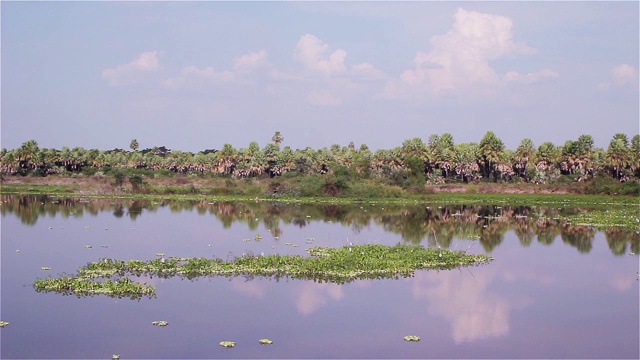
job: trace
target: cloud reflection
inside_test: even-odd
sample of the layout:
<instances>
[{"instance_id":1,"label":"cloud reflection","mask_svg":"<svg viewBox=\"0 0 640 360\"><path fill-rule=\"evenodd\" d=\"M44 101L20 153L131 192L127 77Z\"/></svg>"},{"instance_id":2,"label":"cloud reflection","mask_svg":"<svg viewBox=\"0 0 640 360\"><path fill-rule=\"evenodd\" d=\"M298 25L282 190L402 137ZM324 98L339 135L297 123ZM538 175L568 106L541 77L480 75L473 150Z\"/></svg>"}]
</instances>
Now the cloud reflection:
<instances>
[{"instance_id":1,"label":"cloud reflection","mask_svg":"<svg viewBox=\"0 0 640 360\"><path fill-rule=\"evenodd\" d=\"M343 288L339 284L325 283L320 284L318 283L304 282L302 285L294 290L294 301L299 313L306 315L312 314L327 303L330 299L337 300L341 300L344 296Z\"/></svg>"},{"instance_id":2,"label":"cloud reflection","mask_svg":"<svg viewBox=\"0 0 640 360\"><path fill-rule=\"evenodd\" d=\"M428 314L444 317L451 325L453 338L456 343L488 337L503 336L509 332L509 320L512 310L519 309L530 305L533 301L527 298L517 299L511 299L491 291L489 286L497 277L497 270L487 270L472 275L452 271L444 272L416 272L415 280L412 291L415 298L428 300L427 310Z\"/></svg>"},{"instance_id":3,"label":"cloud reflection","mask_svg":"<svg viewBox=\"0 0 640 360\"><path fill-rule=\"evenodd\" d=\"M631 288L636 281L631 276L624 274L614 274L610 281L610 286L614 289L620 292L624 292Z\"/></svg>"},{"instance_id":4,"label":"cloud reflection","mask_svg":"<svg viewBox=\"0 0 640 360\"><path fill-rule=\"evenodd\" d=\"M231 280L231 284L233 289L241 293L255 298L262 299L265 297L266 292L266 288L265 284L257 281L246 281L245 279L236 277Z\"/></svg>"}]
</instances>

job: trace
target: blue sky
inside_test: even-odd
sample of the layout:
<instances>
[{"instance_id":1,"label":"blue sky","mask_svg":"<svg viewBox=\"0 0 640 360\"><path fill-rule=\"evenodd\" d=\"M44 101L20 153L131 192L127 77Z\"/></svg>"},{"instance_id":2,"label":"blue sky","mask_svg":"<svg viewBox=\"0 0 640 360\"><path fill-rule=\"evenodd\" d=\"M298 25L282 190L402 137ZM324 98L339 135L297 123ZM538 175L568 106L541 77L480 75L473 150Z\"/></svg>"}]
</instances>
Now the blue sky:
<instances>
[{"instance_id":1,"label":"blue sky","mask_svg":"<svg viewBox=\"0 0 640 360\"><path fill-rule=\"evenodd\" d=\"M584 134L593 135L597 146L606 148L614 133L624 132L631 137L639 132L638 68L639 56L639 2L109 2L1 2L1 84L1 147L12 149L33 138L43 147L127 148L134 137L142 148L159 146L188 151L221 148L227 142L240 149L255 140L263 147L278 130L292 149L366 144L373 150L398 147L407 139L451 132L456 143L477 142L491 129L511 149L515 149L523 138L531 138L537 146L548 140L559 146Z\"/></svg>"}]
</instances>

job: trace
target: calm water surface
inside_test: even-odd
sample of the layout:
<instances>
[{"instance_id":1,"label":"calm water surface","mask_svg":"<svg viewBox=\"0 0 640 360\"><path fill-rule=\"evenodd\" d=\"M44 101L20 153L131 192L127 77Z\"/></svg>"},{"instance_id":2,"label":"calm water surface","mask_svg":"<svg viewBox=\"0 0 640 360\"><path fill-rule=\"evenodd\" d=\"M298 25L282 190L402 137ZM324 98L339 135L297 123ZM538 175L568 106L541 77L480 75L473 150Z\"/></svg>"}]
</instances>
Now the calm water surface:
<instances>
[{"instance_id":1,"label":"calm water surface","mask_svg":"<svg viewBox=\"0 0 640 360\"><path fill-rule=\"evenodd\" d=\"M389 207L373 204L350 206L132 202L128 200L75 200L2 197L1 319L11 324L1 330L1 358L108 358L117 353L122 359L235 358L639 358L639 306L638 257L640 237L632 232L602 232L587 228L573 228L552 219L565 209L478 207ZM35 278L74 273L81 265L104 258L149 260L164 252L165 256L231 258L245 254L306 254L304 249L313 246L342 247L350 242L392 244L404 242L489 254L496 259L488 265L445 271L418 271L413 278L357 281L342 285L287 279L205 277L193 280L146 278L140 280L157 286L157 298L134 300L99 296L78 298L51 293L36 293L32 286ZM223 340L236 341L236 347L228 350L218 345ZM402 341L405 335L418 335L423 340L413 343ZM169 321L167 328L150 325L156 319ZM261 337L275 341L271 346L259 345Z\"/></svg>"}]
</instances>

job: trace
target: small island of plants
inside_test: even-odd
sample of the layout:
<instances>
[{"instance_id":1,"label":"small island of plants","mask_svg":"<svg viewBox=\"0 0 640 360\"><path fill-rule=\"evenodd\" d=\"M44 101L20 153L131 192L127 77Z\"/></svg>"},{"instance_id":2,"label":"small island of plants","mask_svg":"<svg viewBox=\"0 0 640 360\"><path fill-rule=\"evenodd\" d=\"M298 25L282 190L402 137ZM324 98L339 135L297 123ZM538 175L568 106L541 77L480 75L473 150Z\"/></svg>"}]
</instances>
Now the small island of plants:
<instances>
[{"instance_id":1,"label":"small island of plants","mask_svg":"<svg viewBox=\"0 0 640 360\"><path fill-rule=\"evenodd\" d=\"M144 296L151 297L155 296L155 288L146 284L135 282L125 276L143 276L167 278L177 276L190 279L206 276L255 276L312 280L319 282L329 282L341 284L360 279L375 279L411 277L417 269L449 269L486 263L492 260L490 256L479 254L468 254L464 251L455 251L400 244L392 246L370 244L346 246L339 248L315 247L307 250L312 257L280 255L246 255L227 261L221 259L164 257L148 261L134 260L127 261L108 259L92 262L80 268L75 276L52 277L37 279L33 285L37 292L55 292L67 295L73 294L79 297L103 294L112 297L127 297L138 299ZM103 277L105 281L95 281ZM120 277L113 281L111 277Z\"/></svg>"}]
</instances>

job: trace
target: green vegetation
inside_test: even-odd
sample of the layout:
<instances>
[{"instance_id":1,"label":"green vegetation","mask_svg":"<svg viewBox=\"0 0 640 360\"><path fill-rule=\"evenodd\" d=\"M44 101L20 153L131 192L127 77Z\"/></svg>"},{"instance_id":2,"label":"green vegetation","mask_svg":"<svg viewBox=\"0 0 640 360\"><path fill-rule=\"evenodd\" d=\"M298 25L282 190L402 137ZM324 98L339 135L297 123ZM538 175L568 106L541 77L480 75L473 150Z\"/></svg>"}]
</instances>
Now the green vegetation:
<instances>
[{"instance_id":1,"label":"green vegetation","mask_svg":"<svg viewBox=\"0 0 640 360\"><path fill-rule=\"evenodd\" d=\"M3 328L9 325L10 324L9 322L1 321L0 322L0 328Z\"/></svg>"},{"instance_id":2,"label":"green vegetation","mask_svg":"<svg viewBox=\"0 0 640 360\"><path fill-rule=\"evenodd\" d=\"M418 336L414 335L407 335L409 336L404 336L404 340L406 341L413 342L411 341L415 342L419 341L422 339Z\"/></svg>"},{"instance_id":3,"label":"green vegetation","mask_svg":"<svg viewBox=\"0 0 640 360\"><path fill-rule=\"evenodd\" d=\"M267 338L263 339L259 339L259 343L263 345L269 345L273 344L273 341L269 339L265 339Z\"/></svg>"},{"instance_id":4,"label":"green vegetation","mask_svg":"<svg viewBox=\"0 0 640 360\"><path fill-rule=\"evenodd\" d=\"M55 292L64 295L75 295L79 297L98 295L106 295L110 297L139 299L145 296L150 298L155 296L155 288L144 284L139 284L128 278L123 278L116 280L106 279L102 282L92 281L86 278L77 276L71 277L66 277L37 279L34 284L35 291L44 293Z\"/></svg>"},{"instance_id":5,"label":"green vegetation","mask_svg":"<svg viewBox=\"0 0 640 360\"><path fill-rule=\"evenodd\" d=\"M124 192L162 194L244 195L286 197L341 196L363 198L400 197L409 194L430 194L438 185L473 184L480 193L482 185L491 183L523 185L526 191L552 191L554 187L571 188L575 193L640 195L640 134L630 140L626 134L615 134L607 149L593 147L594 141L590 135L583 135L560 146L547 142L536 148L531 139L523 139L516 150L505 149L504 142L489 130L478 143L455 143L451 134L431 135L426 143L419 137L405 140L399 148L372 151L364 144L357 148L352 142L347 146L334 145L329 148L294 150L287 146L280 148L285 138L277 131L270 143L262 148L254 141L248 147L237 149L226 143L220 150L210 149L194 153L168 149L164 146L138 150L139 142L133 138L129 151L121 149L103 150L64 147L60 150L40 148L35 140L26 141L20 148L0 151L0 173L3 178L60 176L75 178L94 178L107 193ZM178 183L164 186L152 185L149 181L156 178L173 178ZM198 187L200 180L212 181L216 186Z\"/></svg>"},{"instance_id":6,"label":"green vegetation","mask_svg":"<svg viewBox=\"0 0 640 360\"><path fill-rule=\"evenodd\" d=\"M220 346L227 348L231 348L235 347L236 343L232 341L221 341L220 344Z\"/></svg>"},{"instance_id":7,"label":"green vegetation","mask_svg":"<svg viewBox=\"0 0 640 360\"><path fill-rule=\"evenodd\" d=\"M178 276L190 279L206 276L259 276L279 278L306 279L321 282L343 283L361 279L373 279L409 277L418 269L449 269L486 263L493 259L485 255L468 255L464 252L436 249L427 249L420 246L399 244L395 246L371 245L347 246L340 248L325 248L315 247L308 250L312 257L278 255L260 256L249 255L235 258L232 262L219 259L193 258L164 258L147 261L135 260L126 261L110 259L102 259L80 268L76 276L68 277L37 279L34 285L37 292L57 292L65 295L74 294L79 297L102 294L113 297L129 297L136 300L144 296L153 297L156 289L145 284L136 283L125 276L156 276L162 278ZM92 281L99 278L107 278L103 281ZM122 277L115 281L110 277Z\"/></svg>"}]
</instances>

